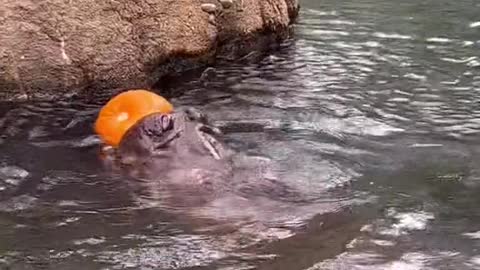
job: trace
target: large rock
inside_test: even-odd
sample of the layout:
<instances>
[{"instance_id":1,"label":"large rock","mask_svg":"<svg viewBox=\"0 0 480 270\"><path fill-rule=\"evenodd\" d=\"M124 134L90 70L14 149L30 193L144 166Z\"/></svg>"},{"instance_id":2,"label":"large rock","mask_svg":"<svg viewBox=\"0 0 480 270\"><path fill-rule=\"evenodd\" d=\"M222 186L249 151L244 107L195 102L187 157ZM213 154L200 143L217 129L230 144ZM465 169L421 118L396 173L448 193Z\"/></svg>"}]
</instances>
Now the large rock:
<instances>
[{"instance_id":1,"label":"large rock","mask_svg":"<svg viewBox=\"0 0 480 270\"><path fill-rule=\"evenodd\" d=\"M172 72L177 72L212 60L219 56L234 55L264 41L284 37L298 12L298 0L213 0L209 1L191 0L53 0L3 0L0 9L0 99L52 96L61 96L72 93L83 93L87 90L122 88L151 87L162 75ZM215 4L215 10L210 9L202 4Z\"/></svg>"}]
</instances>

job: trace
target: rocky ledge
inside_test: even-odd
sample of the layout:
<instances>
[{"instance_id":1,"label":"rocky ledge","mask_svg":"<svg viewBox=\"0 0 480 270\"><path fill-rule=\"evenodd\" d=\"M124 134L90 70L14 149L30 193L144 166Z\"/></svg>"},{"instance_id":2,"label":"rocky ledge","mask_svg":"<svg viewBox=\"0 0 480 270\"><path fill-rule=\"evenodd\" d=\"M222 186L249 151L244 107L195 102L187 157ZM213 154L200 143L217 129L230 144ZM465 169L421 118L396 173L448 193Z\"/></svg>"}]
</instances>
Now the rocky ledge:
<instances>
[{"instance_id":1,"label":"rocky ledge","mask_svg":"<svg viewBox=\"0 0 480 270\"><path fill-rule=\"evenodd\" d=\"M14 99L59 97L72 94L83 94L104 89L149 88L164 75L204 65L220 57L234 57L256 48L274 43L288 35L290 26L298 13L298 0L115 0L98 1L94 0L46 0L42 1L22 0L4 0L0 8L0 89L0 99Z\"/></svg>"}]
</instances>

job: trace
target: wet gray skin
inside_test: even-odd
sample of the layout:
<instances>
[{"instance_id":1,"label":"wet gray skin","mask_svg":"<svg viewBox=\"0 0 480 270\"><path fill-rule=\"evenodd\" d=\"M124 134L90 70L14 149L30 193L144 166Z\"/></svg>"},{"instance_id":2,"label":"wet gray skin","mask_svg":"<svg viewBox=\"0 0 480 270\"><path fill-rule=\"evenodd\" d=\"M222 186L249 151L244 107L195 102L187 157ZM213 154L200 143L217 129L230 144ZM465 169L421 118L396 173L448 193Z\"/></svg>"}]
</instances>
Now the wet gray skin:
<instances>
[{"instance_id":1,"label":"wet gray skin","mask_svg":"<svg viewBox=\"0 0 480 270\"><path fill-rule=\"evenodd\" d=\"M138 121L124 136L117 149L110 153L110 165L117 169L147 183L150 195L154 194L154 190L168 190L170 194L176 193L178 198L205 201L228 189L233 172L231 156L232 152L225 147L221 140L221 132L216 128L210 125L206 117L199 112L191 109L170 114L157 113L149 115Z\"/></svg>"},{"instance_id":2,"label":"wet gray skin","mask_svg":"<svg viewBox=\"0 0 480 270\"><path fill-rule=\"evenodd\" d=\"M220 130L210 124L206 116L195 110L189 109L171 114L156 113L144 117L127 132L120 143L118 148L111 153L109 161L113 167L139 180L142 188L147 195L149 201L162 204L167 197L170 203L177 207L181 205L189 207L207 203L220 198L239 196L243 198L255 196L265 196L288 199L288 195L293 195L287 187L274 179L269 171L270 164L268 159L248 156L231 151L222 141L222 134Z\"/></svg>"},{"instance_id":3,"label":"wet gray skin","mask_svg":"<svg viewBox=\"0 0 480 270\"><path fill-rule=\"evenodd\" d=\"M199 112L191 109L179 112L172 114L165 114L157 113L149 115L143 118L126 133L119 146L117 153L122 158L122 162L127 164L139 159L152 158L162 158L166 159L174 157L179 159L188 158L188 162L201 162L214 163L209 165L224 166L229 155L225 147L216 136L220 136L221 132L216 128L210 125L206 117Z\"/></svg>"}]
</instances>

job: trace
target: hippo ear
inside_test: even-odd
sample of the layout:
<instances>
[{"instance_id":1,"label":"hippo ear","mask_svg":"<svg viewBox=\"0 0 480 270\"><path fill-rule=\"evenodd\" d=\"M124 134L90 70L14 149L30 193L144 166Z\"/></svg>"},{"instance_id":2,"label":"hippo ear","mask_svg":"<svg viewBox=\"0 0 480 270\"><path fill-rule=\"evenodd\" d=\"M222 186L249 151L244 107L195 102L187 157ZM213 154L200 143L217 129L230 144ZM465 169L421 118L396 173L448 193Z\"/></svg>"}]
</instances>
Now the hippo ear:
<instances>
[{"instance_id":1,"label":"hippo ear","mask_svg":"<svg viewBox=\"0 0 480 270\"><path fill-rule=\"evenodd\" d=\"M205 124L207 124L209 121L206 115L199 110L195 108L191 107L187 107L189 108L186 108L185 113L187 117L187 119L191 121L196 121Z\"/></svg>"}]
</instances>

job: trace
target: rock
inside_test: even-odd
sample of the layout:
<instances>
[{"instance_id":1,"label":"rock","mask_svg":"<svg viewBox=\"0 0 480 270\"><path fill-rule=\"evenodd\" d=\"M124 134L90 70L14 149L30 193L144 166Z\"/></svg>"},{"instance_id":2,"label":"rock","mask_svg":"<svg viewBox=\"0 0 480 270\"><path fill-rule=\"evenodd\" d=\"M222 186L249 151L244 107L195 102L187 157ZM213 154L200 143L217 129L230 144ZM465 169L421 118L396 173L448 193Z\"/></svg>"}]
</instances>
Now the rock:
<instances>
[{"instance_id":1,"label":"rock","mask_svg":"<svg viewBox=\"0 0 480 270\"><path fill-rule=\"evenodd\" d=\"M214 14L210 14L208 19L210 24L215 25L216 25L216 18Z\"/></svg>"},{"instance_id":2,"label":"rock","mask_svg":"<svg viewBox=\"0 0 480 270\"><path fill-rule=\"evenodd\" d=\"M210 81L216 77L216 69L212 67L209 67L205 69L201 75L200 80L200 81L205 82L206 82Z\"/></svg>"},{"instance_id":3,"label":"rock","mask_svg":"<svg viewBox=\"0 0 480 270\"><path fill-rule=\"evenodd\" d=\"M233 6L233 0L219 0L219 1L224 9L228 9Z\"/></svg>"},{"instance_id":4,"label":"rock","mask_svg":"<svg viewBox=\"0 0 480 270\"><path fill-rule=\"evenodd\" d=\"M234 8L222 10L222 15L215 18L216 23L212 25L209 21L210 14L202 10L200 1L180 0L108 0L104 1L86 0L69 1L57 0L32 1L26 0L3 0L0 8L0 99L21 99L32 98L41 99L88 95L94 97L107 90L112 91L129 88L150 88L165 75L206 65L221 57L247 54L253 49L263 48L287 36L290 31L290 25L298 14L298 0L238 0L237 6L243 7L243 12L237 12Z\"/></svg>"},{"instance_id":5,"label":"rock","mask_svg":"<svg viewBox=\"0 0 480 270\"><path fill-rule=\"evenodd\" d=\"M209 3L205 3L201 5L201 9L205 12L210 13L215 13L217 10L217 6L214 4Z\"/></svg>"}]
</instances>

